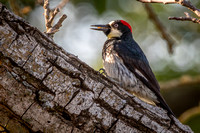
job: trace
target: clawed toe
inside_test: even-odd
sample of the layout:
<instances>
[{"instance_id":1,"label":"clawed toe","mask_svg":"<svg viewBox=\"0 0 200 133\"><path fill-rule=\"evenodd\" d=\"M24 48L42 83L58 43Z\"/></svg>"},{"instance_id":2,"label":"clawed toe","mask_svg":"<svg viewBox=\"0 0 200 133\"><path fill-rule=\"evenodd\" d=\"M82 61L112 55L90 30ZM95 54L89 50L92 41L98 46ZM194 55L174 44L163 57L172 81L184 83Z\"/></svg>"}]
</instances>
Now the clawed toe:
<instances>
[{"instance_id":1,"label":"clawed toe","mask_svg":"<svg viewBox=\"0 0 200 133\"><path fill-rule=\"evenodd\" d=\"M111 81L116 84L120 86L122 86L122 84L115 79L111 78L113 77L108 76L105 70L106 69L100 68L99 70L100 74L104 75ZM102 71L102 72L101 73L101 71Z\"/></svg>"},{"instance_id":2,"label":"clawed toe","mask_svg":"<svg viewBox=\"0 0 200 133\"><path fill-rule=\"evenodd\" d=\"M100 68L99 70L100 74L105 75L107 77L108 76L105 70L106 69ZM101 73L101 71L102 71L102 72Z\"/></svg>"}]
</instances>

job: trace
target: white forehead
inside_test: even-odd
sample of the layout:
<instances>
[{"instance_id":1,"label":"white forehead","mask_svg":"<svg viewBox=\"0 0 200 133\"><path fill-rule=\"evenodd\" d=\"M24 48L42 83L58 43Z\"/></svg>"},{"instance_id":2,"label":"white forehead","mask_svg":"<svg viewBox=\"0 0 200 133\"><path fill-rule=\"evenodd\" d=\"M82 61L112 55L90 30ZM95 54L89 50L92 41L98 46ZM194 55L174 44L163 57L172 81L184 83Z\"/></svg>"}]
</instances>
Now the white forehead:
<instances>
[{"instance_id":1,"label":"white forehead","mask_svg":"<svg viewBox=\"0 0 200 133\"><path fill-rule=\"evenodd\" d=\"M110 24L108 25L112 25L115 21L112 21L108 23Z\"/></svg>"}]
</instances>

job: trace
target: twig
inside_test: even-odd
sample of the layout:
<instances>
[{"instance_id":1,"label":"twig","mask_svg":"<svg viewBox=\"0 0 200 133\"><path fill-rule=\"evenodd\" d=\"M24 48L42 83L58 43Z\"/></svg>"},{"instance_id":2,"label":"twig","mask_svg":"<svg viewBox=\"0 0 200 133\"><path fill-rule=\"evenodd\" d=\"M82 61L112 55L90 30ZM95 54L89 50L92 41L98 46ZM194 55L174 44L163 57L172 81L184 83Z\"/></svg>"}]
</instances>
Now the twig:
<instances>
[{"instance_id":1,"label":"twig","mask_svg":"<svg viewBox=\"0 0 200 133\"><path fill-rule=\"evenodd\" d=\"M171 20L184 21L193 21L191 22L196 23L200 24L200 19L194 18L189 15L189 13L185 12L183 13L187 16L185 17L170 17L167 19Z\"/></svg>"},{"instance_id":2,"label":"twig","mask_svg":"<svg viewBox=\"0 0 200 133\"><path fill-rule=\"evenodd\" d=\"M137 0L144 3L156 3L171 4L179 4L186 7L196 14L199 18L200 16L200 9L199 9L192 5L192 3L188 0Z\"/></svg>"},{"instance_id":3,"label":"twig","mask_svg":"<svg viewBox=\"0 0 200 133\"><path fill-rule=\"evenodd\" d=\"M173 46L175 43L175 42L171 36L166 32L166 28L164 26L160 21L156 14L152 8L151 5L147 4L144 5L149 17L161 34L163 39L166 40L166 41L168 45L168 49L171 54L173 51Z\"/></svg>"},{"instance_id":4,"label":"twig","mask_svg":"<svg viewBox=\"0 0 200 133\"><path fill-rule=\"evenodd\" d=\"M49 24L52 25L52 23L55 17L60 10L59 10L57 7L51 15L50 19L48 21Z\"/></svg>"},{"instance_id":5,"label":"twig","mask_svg":"<svg viewBox=\"0 0 200 133\"><path fill-rule=\"evenodd\" d=\"M62 0L60 4L55 8L51 10L49 7L49 0L44 0L44 13L45 19L46 31L47 35L51 36L52 38L54 33L55 34L58 30L59 32L59 28L62 26L62 22L67 18L67 15L64 14L54 26L52 26L53 21L55 17L58 13L60 10L61 9L62 9L69 0Z\"/></svg>"},{"instance_id":6,"label":"twig","mask_svg":"<svg viewBox=\"0 0 200 133\"><path fill-rule=\"evenodd\" d=\"M158 3L169 4L173 4L177 2L174 0L137 0L144 3Z\"/></svg>"},{"instance_id":7,"label":"twig","mask_svg":"<svg viewBox=\"0 0 200 133\"><path fill-rule=\"evenodd\" d=\"M55 24L51 29L50 27L49 31L46 32L49 33L53 34L59 31L59 29L62 25L62 23L67 17L68 16L64 14L59 20L57 23L58 24Z\"/></svg>"},{"instance_id":8,"label":"twig","mask_svg":"<svg viewBox=\"0 0 200 133\"><path fill-rule=\"evenodd\" d=\"M43 5L44 11L45 21L46 29L47 31L50 27L51 29L51 25L52 24L48 23L50 11L49 6L49 1L47 0L44 1L44 7Z\"/></svg>"},{"instance_id":9,"label":"twig","mask_svg":"<svg viewBox=\"0 0 200 133\"><path fill-rule=\"evenodd\" d=\"M192 5L192 3L188 0L179 0L178 3L179 4L186 7L196 14L199 18L200 16L200 9L199 9Z\"/></svg>"}]
</instances>

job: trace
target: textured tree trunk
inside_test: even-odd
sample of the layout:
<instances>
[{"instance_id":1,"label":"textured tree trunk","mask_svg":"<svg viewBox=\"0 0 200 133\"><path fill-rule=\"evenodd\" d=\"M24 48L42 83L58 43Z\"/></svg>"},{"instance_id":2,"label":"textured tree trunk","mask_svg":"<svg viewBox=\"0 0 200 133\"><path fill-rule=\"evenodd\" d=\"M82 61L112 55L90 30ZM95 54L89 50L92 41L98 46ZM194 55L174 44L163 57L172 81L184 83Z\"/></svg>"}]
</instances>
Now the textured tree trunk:
<instances>
[{"instance_id":1,"label":"textured tree trunk","mask_svg":"<svg viewBox=\"0 0 200 133\"><path fill-rule=\"evenodd\" d=\"M158 107L147 104L141 101L137 98L129 94L121 88L115 85L103 76L73 55L65 51L44 34L20 18L9 11L0 3L0 131L15 132L54 132L58 133L73 132L121 132L129 133L130 132L179 132L192 132L188 126L182 125L175 117L173 122L168 116L166 111Z\"/></svg>"}]
</instances>

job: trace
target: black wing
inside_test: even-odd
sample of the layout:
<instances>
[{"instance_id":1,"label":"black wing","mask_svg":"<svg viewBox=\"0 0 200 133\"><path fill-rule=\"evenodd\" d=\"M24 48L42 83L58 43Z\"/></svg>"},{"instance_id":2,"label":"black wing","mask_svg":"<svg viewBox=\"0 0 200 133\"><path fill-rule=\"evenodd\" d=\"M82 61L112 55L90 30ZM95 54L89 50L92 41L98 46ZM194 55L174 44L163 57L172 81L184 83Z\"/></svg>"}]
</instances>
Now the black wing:
<instances>
[{"instance_id":1,"label":"black wing","mask_svg":"<svg viewBox=\"0 0 200 133\"><path fill-rule=\"evenodd\" d=\"M149 65L148 61L145 56L141 49L135 41L133 39L134 43L135 44L125 44L125 42L119 41L114 45L114 49L118 54L119 56L123 61L125 65L130 71L134 73L136 77L146 85L150 90L154 92L158 99L158 101L161 103L155 103L158 105L162 107L167 110L170 114L174 115L173 113L163 98L160 94L160 88L158 83Z\"/></svg>"}]
</instances>

